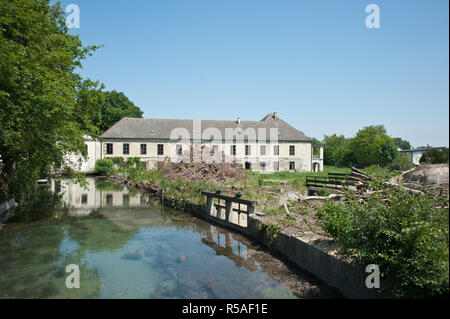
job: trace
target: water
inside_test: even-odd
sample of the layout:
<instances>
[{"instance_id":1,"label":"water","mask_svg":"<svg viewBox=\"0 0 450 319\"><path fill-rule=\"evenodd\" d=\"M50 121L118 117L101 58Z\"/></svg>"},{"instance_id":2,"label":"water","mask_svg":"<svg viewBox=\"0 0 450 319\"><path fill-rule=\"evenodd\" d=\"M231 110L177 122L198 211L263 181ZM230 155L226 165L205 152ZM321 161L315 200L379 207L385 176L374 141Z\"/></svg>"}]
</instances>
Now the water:
<instances>
[{"instance_id":1,"label":"water","mask_svg":"<svg viewBox=\"0 0 450 319\"><path fill-rule=\"evenodd\" d=\"M304 274L294 273L284 264L240 235L212 225L189 214L162 207L152 199L121 186L94 179L88 179L88 186L84 187L64 180L52 184L50 189L40 187L34 197L27 205L16 211L16 215L0 231L0 298L296 298L300 294L293 294L292 289L299 291L302 297L330 297L333 293L330 289ZM66 266L70 264L77 264L80 269L80 289L68 289L65 284L67 274Z\"/></svg>"}]
</instances>

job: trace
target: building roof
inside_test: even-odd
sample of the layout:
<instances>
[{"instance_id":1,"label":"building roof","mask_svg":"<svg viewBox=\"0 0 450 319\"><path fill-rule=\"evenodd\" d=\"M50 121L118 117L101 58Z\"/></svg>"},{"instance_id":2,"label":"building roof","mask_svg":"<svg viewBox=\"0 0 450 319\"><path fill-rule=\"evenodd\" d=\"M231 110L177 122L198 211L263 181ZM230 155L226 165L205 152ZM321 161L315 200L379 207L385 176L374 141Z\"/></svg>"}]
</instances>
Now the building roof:
<instances>
[{"instance_id":1,"label":"building roof","mask_svg":"<svg viewBox=\"0 0 450 319\"><path fill-rule=\"evenodd\" d=\"M444 149L447 147L437 147L425 146L421 146L416 148L404 150L400 150L400 152L424 152L428 150L435 149Z\"/></svg>"},{"instance_id":2,"label":"building roof","mask_svg":"<svg viewBox=\"0 0 450 319\"><path fill-rule=\"evenodd\" d=\"M123 118L102 134L101 138L140 139L170 139L170 135L173 130L177 128L184 128L188 130L192 139L193 131L193 120L185 119L154 119L132 118ZM278 141L302 141L311 142L312 139L306 136L301 132L290 125L278 117L276 113L269 113L260 121L234 121L212 120L201 120L201 127L202 133L209 128L217 128L221 133L223 138L225 138L225 129L229 128L233 129L240 128L244 131L249 128L253 128L258 135L258 129L265 129L267 141L270 139L270 128L278 128Z\"/></svg>"}]
</instances>

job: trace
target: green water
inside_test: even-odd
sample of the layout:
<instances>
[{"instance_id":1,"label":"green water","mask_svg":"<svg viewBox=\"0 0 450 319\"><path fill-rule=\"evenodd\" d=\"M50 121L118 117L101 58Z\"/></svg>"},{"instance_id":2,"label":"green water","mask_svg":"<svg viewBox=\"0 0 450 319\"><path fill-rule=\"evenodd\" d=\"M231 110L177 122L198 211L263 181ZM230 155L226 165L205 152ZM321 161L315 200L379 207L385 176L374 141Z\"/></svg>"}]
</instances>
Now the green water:
<instances>
[{"instance_id":1,"label":"green water","mask_svg":"<svg viewBox=\"0 0 450 319\"><path fill-rule=\"evenodd\" d=\"M41 186L28 204L16 212L15 216L6 223L0 231L0 298L296 298L291 289L298 290L303 297L331 297L330 290L304 274L294 273L280 261L259 247L252 246L245 238L237 234L212 225L189 214L161 207L151 199L121 186L113 185L107 182L89 179L89 185L85 187L65 181L54 183L50 189ZM70 264L77 264L80 270L80 288L66 288L66 266Z\"/></svg>"}]
</instances>

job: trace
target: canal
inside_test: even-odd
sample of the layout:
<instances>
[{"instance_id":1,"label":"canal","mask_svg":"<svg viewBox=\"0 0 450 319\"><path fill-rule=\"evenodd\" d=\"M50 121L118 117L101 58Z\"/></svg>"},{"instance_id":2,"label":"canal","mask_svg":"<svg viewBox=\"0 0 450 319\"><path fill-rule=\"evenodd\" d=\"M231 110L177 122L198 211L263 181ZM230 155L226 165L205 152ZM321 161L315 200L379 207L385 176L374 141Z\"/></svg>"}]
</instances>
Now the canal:
<instances>
[{"instance_id":1,"label":"canal","mask_svg":"<svg viewBox=\"0 0 450 319\"><path fill-rule=\"evenodd\" d=\"M103 180L88 177L88 184L84 186L65 180L52 182L51 186L39 186L27 204L16 210L15 215L0 228L0 298L299 298L327 298L337 296L333 290L304 273L294 271L260 247L254 245L241 235L213 225L186 213L163 207L156 201L132 189ZM70 264L78 265L80 270L80 289L67 289L66 284L66 267Z\"/></svg>"}]
</instances>

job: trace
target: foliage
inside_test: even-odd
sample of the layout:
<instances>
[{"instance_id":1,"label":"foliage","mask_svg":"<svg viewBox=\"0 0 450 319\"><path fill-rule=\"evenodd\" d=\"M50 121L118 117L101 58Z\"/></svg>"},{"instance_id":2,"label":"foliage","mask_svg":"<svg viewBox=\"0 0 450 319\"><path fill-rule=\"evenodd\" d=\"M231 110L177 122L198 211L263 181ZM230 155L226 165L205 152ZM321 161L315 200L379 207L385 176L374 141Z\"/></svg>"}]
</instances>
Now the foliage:
<instances>
[{"instance_id":1,"label":"foliage","mask_svg":"<svg viewBox=\"0 0 450 319\"><path fill-rule=\"evenodd\" d=\"M140 165L140 158L138 157L129 157L127 160L127 167L129 168L133 167L138 168Z\"/></svg>"},{"instance_id":2,"label":"foliage","mask_svg":"<svg viewBox=\"0 0 450 319\"><path fill-rule=\"evenodd\" d=\"M341 167L346 166L348 167L353 165L357 161L353 156L351 151L349 147L350 140L343 135L337 136L336 134L327 136L325 134L323 143L324 145L324 165L332 165Z\"/></svg>"},{"instance_id":3,"label":"foliage","mask_svg":"<svg viewBox=\"0 0 450 319\"><path fill-rule=\"evenodd\" d=\"M344 202L328 201L321 209L317 215L321 221L323 229L333 236L341 246L344 254L351 258L364 269L369 264L375 264L379 266L381 274L381 288L383 293L388 296L416 298L449 295L449 225L448 202L448 194L438 198L429 195L417 196L412 195L406 190L397 187L386 189L380 185L373 185L374 193L362 204L356 196L350 194Z\"/></svg>"},{"instance_id":4,"label":"foliage","mask_svg":"<svg viewBox=\"0 0 450 319\"><path fill-rule=\"evenodd\" d=\"M99 128L100 132L102 133L108 129L113 125L120 120L125 117L142 118L143 113L141 109L134 104L124 93L113 90L114 91L107 91L103 92L99 102L101 109L101 117L96 124Z\"/></svg>"},{"instance_id":5,"label":"foliage","mask_svg":"<svg viewBox=\"0 0 450 319\"><path fill-rule=\"evenodd\" d=\"M259 224L259 230L263 232L265 236L266 243L269 247L277 237L280 230L280 226L276 223L267 221L268 222L263 222Z\"/></svg>"},{"instance_id":6,"label":"foliage","mask_svg":"<svg viewBox=\"0 0 450 319\"><path fill-rule=\"evenodd\" d=\"M113 164L116 166L114 167L120 168L124 168L125 162L123 157L119 156L120 157L107 157L112 160Z\"/></svg>"},{"instance_id":7,"label":"foliage","mask_svg":"<svg viewBox=\"0 0 450 319\"><path fill-rule=\"evenodd\" d=\"M114 165L112 160L108 158L103 158L105 159L98 159L95 164L95 168L94 169L95 173L102 175L109 175L113 172L114 168Z\"/></svg>"},{"instance_id":8,"label":"foliage","mask_svg":"<svg viewBox=\"0 0 450 319\"><path fill-rule=\"evenodd\" d=\"M65 15L59 4L51 5L47 0L23 0L21 1L0 1L0 75L0 153L4 166L0 173L0 178L7 187L4 197L16 197L29 189L39 177L47 175L52 169L65 167L64 156L71 152L86 155L83 134L96 135L95 127L91 121L91 116L98 113L95 101L100 88L98 83L83 79L74 71L82 66L80 62L98 48L94 46L83 47L78 36L69 34L65 22Z\"/></svg>"},{"instance_id":9,"label":"foliage","mask_svg":"<svg viewBox=\"0 0 450 319\"><path fill-rule=\"evenodd\" d=\"M402 153L398 152L397 152L395 157L392 163L388 165L388 168L392 170L406 171L414 167L414 165L408 157L408 156Z\"/></svg>"},{"instance_id":10,"label":"foliage","mask_svg":"<svg viewBox=\"0 0 450 319\"><path fill-rule=\"evenodd\" d=\"M409 142L399 137L395 137L397 138L393 138L395 145L403 150L408 150L412 148Z\"/></svg>"},{"instance_id":11,"label":"foliage","mask_svg":"<svg viewBox=\"0 0 450 319\"><path fill-rule=\"evenodd\" d=\"M381 165L386 164L384 157L386 155L382 149L382 145L386 145L383 147L389 148L386 143L393 143L392 139L386 134L386 131L383 125L376 125L374 126L368 126L358 131L355 137L351 139L349 146L357 161L358 166L363 167L371 165ZM387 149L386 152L391 152Z\"/></svg>"},{"instance_id":12,"label":"foliage","mask_svg":"<svg viewBox=\"0 0 450 319\"><path fill-rule=\"evenodd\" d=\"M398 152L397 151L396 145L394 144L393 140L389 139L387 140L381 144L380 151L380 157L379 164L383 167L385 167L393 163L393 162L396 157Z\"/></svg>"},{"instance_id":13,"label":"foliage","mask_svg":"<svg viewBox=\"0 0 450 319\"><path fill-rule=\"evenodd\" d=\"M442 150L436 149L430 149L423 153L419 161L420 163L425 164L434 164L449 163L449 150L450 149L446 148Z\"/></svg>"}]
</instances>

